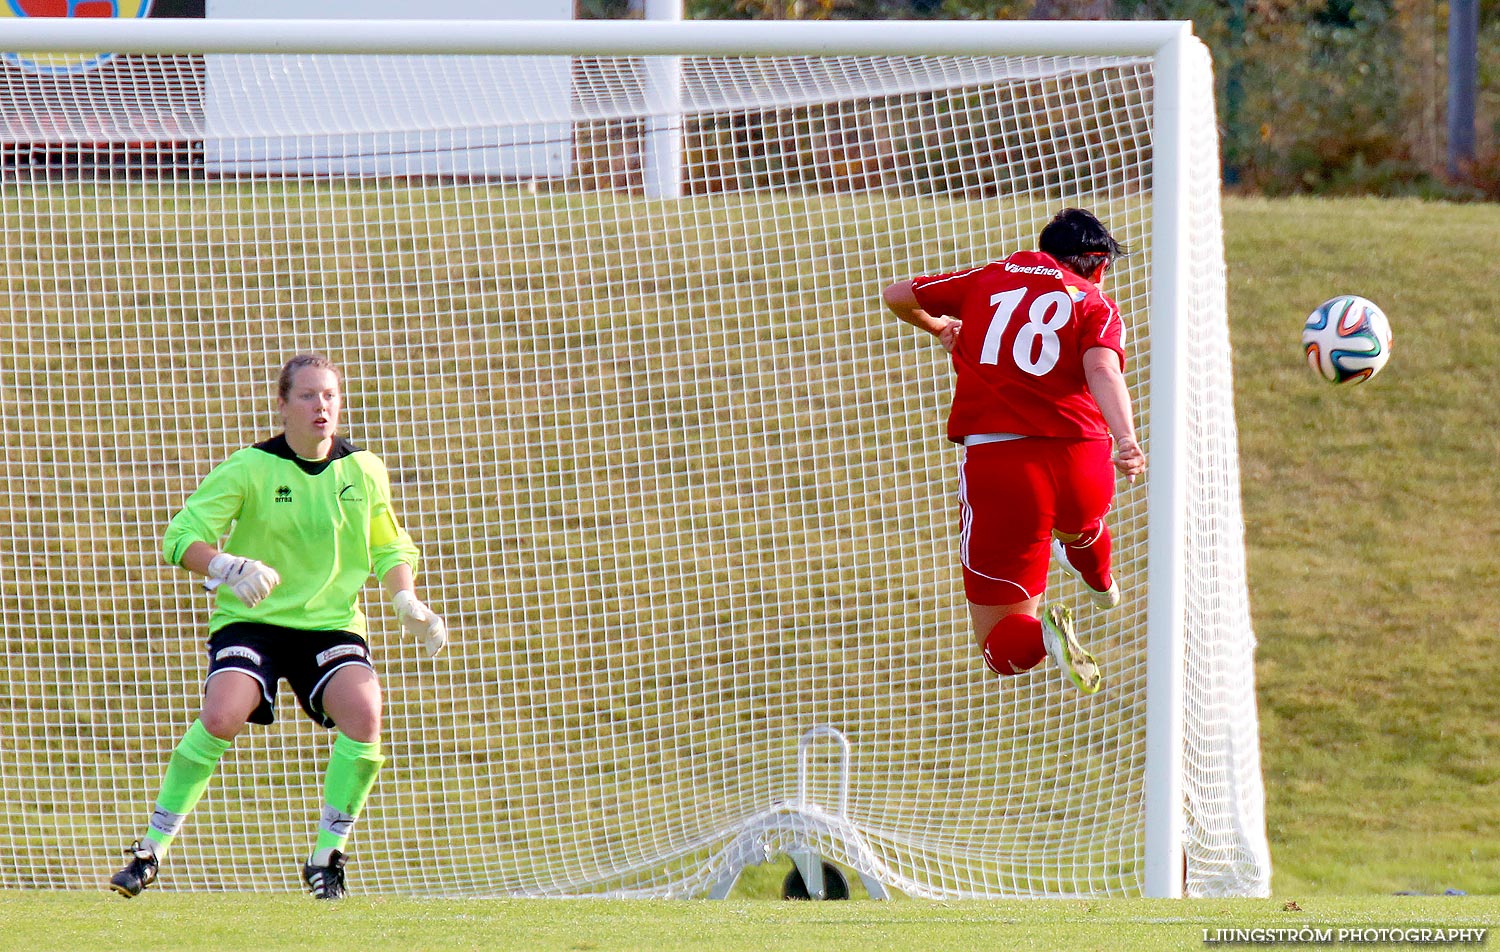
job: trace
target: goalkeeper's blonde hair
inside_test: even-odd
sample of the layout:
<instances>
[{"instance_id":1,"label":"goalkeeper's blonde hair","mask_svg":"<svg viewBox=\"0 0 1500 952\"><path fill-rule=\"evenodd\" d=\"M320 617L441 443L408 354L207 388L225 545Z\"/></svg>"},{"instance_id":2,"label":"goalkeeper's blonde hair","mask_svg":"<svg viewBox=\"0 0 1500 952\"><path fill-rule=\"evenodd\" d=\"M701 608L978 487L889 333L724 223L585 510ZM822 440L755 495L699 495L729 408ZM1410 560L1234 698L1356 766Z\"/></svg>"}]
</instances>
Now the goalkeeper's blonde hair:
<instances>
[{"instance_id":1,"label":"goalkeeper's blonde hair","mask_svg":"<svg viewBox=\"0 0 1500 952\"><path fill-rule=\"evenodd\" d=\"M333 373L338 380L342 391L343 378L341 371L330 359L320 354L310 352L296 355L287 361L281 370L278 381L278 396L284 402L289 396L296 373L301 370L309 367L327 370Z\"/></svg>"}]
</instances>

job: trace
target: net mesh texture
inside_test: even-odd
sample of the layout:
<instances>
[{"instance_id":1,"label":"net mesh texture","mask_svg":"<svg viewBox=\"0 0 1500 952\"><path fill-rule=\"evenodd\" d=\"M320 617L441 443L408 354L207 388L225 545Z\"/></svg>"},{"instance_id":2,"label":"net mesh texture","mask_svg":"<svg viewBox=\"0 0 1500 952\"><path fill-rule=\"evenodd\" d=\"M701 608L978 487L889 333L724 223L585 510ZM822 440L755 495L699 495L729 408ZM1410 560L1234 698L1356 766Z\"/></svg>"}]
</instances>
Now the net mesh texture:
<instances>
[{"instance_id":1,"label":"net mesh texture","mask_svg":"<svg viewBox=\"0 0 1500 952\"><path fill-rule=\"evenodd\" d=\"M957 450L942 437L951 376L941 347L884 311L879 291L894 279L974 265L1026 247L1060 207L1090 207L1132 250L1109 278L1130 330L1128 377L1148 454L1153 67L1140 58L756 58L117 56L73 75L0 68L0 194L7 311L0 319L3 568L14 606L0 617L0 779L21 887L97 887L144 824L171 749L198 711L209 600L159 553L164 525L213 465L277 431L273 380L283 360L302 350L326 352L346 373L345 435L386 461L398 513L425 554L418 589L452 628L450 648L433 662L400 629L373 580L363 598L385 693L385 766L351 845L353 889L431 896L703 896L744 863L807 846L912 895L938 898L1139 894L1143 859L1147 479L1121 487L1111 518L1124 605L1106 616L1056 571L1049 593L1074 604L1081 638L1104 663L1106 690L1086 699L1046 667L1010 680L987 673L969 631L957 559ZM1188 893L1265 895L1268 879L1219 218L1217 147L1206 52L1193 50L1190 301L1186 767ZM163 866L161 889L291 890L312 842L330 736L307 721L283 689L274 726L241 733ZM442 861L409 866L396 860L414 841Z\"/></svg>"}]
</instances>

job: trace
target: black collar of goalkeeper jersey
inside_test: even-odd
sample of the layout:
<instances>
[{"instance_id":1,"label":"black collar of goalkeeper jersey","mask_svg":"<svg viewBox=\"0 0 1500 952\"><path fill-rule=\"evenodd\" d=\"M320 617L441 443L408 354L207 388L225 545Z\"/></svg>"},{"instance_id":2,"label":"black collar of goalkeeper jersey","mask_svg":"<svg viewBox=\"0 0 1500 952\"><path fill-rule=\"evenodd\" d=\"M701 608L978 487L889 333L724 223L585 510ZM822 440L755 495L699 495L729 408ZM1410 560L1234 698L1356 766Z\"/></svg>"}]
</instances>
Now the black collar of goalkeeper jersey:
<instances>
[{"instance_id":1,"label":"black collar of goalkeeper jersey","mask_svg":"<svg viewBox=\"0 0 1500 952\"><path fill-rule=\"evenodd\" d=\"M254 448L280 458L294 462L303 472L310 476L317 476L327 469L334 461L362 450L341 437L334 436L328 457L318 461L312 461L302 458L295 453L283 433L265 441L254 445Z\"/></svg>"}]
</instances>

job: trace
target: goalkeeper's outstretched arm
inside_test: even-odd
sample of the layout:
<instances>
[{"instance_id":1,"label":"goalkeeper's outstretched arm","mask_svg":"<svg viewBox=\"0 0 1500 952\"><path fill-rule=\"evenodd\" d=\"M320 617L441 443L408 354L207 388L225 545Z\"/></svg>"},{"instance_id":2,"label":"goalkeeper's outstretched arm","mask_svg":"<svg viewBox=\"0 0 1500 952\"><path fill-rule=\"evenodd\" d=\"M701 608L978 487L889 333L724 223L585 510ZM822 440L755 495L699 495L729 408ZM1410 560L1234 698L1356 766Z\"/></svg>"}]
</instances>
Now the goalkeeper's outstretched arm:
<instances>
[{"instance_id":1,"label":"goalkeeper's outstretched arm","mask_svg":"<svg viewBox=\"0 0 1500 952\"><path fill-rule=\"evenodd\" d=\"M183 568L195 574L207 576L209 581L204 584L210 591L220 583L226 584L249 607L253 607L268 595L280 582L279 574L271 567L257 560L239 557L223 552L204 542L194 541L185 550L180 563Z\"/></svg>"},{"instance_id":2,"label":"goalkeeper's outstretched arm","mask_svg":"<svg viewBox=\"0 0 1500 952\"><path fill-rule=\"evenodd\" d=\"M415 594L414 574L410 566L404 563L397 563L384 575L383 584L391 598L399 620L408 633L422 638L425 649L429 657L434 657L443 649L447 640L447 629L442 619L422 602Z\"/></svg>"},{"instance_id":3,"label":"goalkeeper's outstretched arm","mask_svg":"<svg viewBox=\"0 0 1500 952\"><path fill-rule=\"evenodd\" d=\"M200 541L195 541L190 544L184 552L180 562L181 567L196 575L213 577L213 573L210 568L213 558L221 554L218 549Z\"/></svg>"}]
</instances>

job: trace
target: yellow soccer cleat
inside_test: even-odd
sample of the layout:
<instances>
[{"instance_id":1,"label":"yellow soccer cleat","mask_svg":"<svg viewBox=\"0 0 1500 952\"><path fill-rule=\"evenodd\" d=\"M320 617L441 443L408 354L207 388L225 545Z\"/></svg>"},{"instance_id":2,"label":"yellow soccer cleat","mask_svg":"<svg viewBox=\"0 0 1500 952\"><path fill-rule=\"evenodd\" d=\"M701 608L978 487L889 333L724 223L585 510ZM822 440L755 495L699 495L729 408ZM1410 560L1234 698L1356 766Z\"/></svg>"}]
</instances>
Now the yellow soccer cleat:
<instances>
[{"instance_id":1,"label":"yellow soccer cleat","mask_svg":"<svg viewBox=\"0 0 1500 952\"><path fill-rule=\"evenodd\" d=\"M1096 694L1102 688L1102 674L1096 661L1078 642L1074 632L1071 610L1060 604L1047 606L1042 619L1044 647L1064 677L1081 691L1087 694Z\"/></svg>"}]
</instances>

